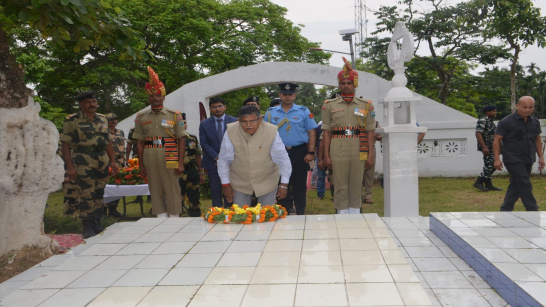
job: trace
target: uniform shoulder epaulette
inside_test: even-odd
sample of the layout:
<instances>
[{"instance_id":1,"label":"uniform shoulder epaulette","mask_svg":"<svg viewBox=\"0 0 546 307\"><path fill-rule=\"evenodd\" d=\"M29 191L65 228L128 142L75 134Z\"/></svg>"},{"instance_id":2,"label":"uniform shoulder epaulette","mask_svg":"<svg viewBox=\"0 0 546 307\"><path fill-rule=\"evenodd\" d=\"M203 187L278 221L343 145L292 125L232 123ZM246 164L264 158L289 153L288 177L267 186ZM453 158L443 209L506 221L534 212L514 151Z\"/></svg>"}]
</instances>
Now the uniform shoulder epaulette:
<instances>
[{"instance_id":1,"label":"uniform shoulder epaulette","mask_svg":"<svg viewBox=\"0 0 546 307\"><path fill-rule=\"evenodd\" d=\"M341 96L339 96L334 98L328 99L327 98L324 102L324 104L325 104L336 101L336 100L341 99Z\"/></svg>"},{"instance_id":2,"label":"uniform shoulder epaulette","mask_svg":"<svg viewBox=\"0 0 546 307\"><path fill-rule=\"evenodd\" d=\"M196 136L192 134L188 134L190 138L197 139L197 137Z\"/></svg>"},{"instance_id":3,"label":"uniform shoulder epaulette","mask_svg":"<svg viewBox=\"0 0 546 307\"><path fill-rule=\"evenodd\" d=\"M97 116L106 118L106 115L105 115L101 113L96 113Z\"/></svg>"},{"instance_id":4,"label":"uniform shoulder epaulette","mask_svg":"<svg viewBox=\"0 0 546 307\"><path fill-rule=\"evenodd\" d=\"M359 97L356 97L355 95L355 99L365 102L369 104L372 104L372 100Z\"/></svg>"},{"instance_id":5,"label":"uniform shoulder epaulette","mask_svg":"<svg viewBox=\"0 0 546 307\"><path fill-rule=\"evenodd\" d=\"M78 118L79 113L74 113L69 115L68 115L64 118L67 119L73 119Z\"/></svg>"},{"instance_id":6,"label":"uniform shoulder epaulette","mask_svg":"<svg viewBox=\"0 0 546 307\"><path fill-rule=\"evenodd\" d=\"M180 112L172 109L168 108L165 107L164 109L169 112L175 113L176 114L180 114Z\"/></svg>"}]
</instances>

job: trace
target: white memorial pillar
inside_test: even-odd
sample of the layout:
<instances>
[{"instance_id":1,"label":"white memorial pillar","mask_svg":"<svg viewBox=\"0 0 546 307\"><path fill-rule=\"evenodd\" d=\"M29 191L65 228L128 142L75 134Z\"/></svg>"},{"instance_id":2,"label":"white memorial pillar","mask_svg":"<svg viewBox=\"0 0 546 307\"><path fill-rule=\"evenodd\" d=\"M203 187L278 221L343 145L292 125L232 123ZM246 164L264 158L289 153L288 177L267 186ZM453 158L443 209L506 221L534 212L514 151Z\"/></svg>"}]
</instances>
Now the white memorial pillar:
<instances>
[{"instance_id":1,"label":"white memorial pillar","mask_svg":"<svg viewBox=\"0 0 546 307\"><path fill-rule=\"evenodd\" d=\"M419 216L418 178L417 159L417 138L419 133L426 132L426 128L417 127L414 102L421 99L418 97L414 97L411 91L406 87L407 81L404 72L406 68L403 63L412 59L414 48L413 38L403 22L398 21L396 25L388 49L388 65L395 73L392 82L394 87L388 92L383 101L383 117L379 124L383 126L375 131L384 134L383 139L384 202L384 216L392 217Z\"/></svg>"}]
</instances>

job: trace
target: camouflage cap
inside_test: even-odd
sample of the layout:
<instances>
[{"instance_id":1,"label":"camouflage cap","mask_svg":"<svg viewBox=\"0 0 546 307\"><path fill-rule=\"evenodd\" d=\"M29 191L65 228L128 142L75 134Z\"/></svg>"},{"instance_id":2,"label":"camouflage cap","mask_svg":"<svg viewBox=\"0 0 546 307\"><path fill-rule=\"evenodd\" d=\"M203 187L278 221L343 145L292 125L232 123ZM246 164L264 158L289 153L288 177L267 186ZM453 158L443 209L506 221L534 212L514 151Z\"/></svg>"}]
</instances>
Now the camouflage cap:
<instances>
[{"instance_id":1,"label":"camouflage cap","mask_svg":"<svg viewBox=\"0 0 546 307\"><path fill-rule=\"evenodd\" d=\"M118 119L118 116L116 114L112 113L109 113L105 115L108 121L109 120L114 119Z\"/></svg>"}]
</instances>

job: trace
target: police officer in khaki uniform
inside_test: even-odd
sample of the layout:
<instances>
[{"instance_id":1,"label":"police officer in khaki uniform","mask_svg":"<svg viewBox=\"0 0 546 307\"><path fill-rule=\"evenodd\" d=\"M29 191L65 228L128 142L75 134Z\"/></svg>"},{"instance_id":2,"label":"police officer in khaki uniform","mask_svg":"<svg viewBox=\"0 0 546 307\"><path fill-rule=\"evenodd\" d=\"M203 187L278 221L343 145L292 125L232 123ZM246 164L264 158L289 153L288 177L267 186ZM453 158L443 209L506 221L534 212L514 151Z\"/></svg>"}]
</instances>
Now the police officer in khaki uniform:
<instances>
[{"instance_id":1,"label":"police officer in khaki uniform","mask_svg":"<svg viewBox=\"0 0 546 307\"><path fill-rule=\"evenodd\" d=\"M153 70L149 66L150 80L146 85L146 91L149 95L150 109L138 114L135 123L135 131L133 136L137 141L137 148L138 156L142 158L139 162L141 175L147 176L152 202L152 213L161 218L170 217L178 217L181 212L181 193L179 183L179 179L184 170L185 139L188 135L184 128L184 122L180 112L168 109L163 106L166 93L165 87Z\"/></svg>"},{"instance_id":2,"label":"police officer in khaki uniform","mask_svg":"<svg viewBox=\"0 0 546 307\"><path fill-rule=\"evenodd\" d=\"M89 91L80 93L75 99L79 102L80 112L68 116L65 120L61 139L62 143L62 153L66 166L66 175L74 185L70 185L76 190L70 191L72 202L65 213L78 216L83 225L83 238L88 238L103 231L100 225L100 219L102 215L104 188L108 179L110 166L114 174L118 171L118 166L114 158L114 153L110 135L108 131L108 121L104 115L96 113L97 103L94 92Z\"/></svg>"},{"instance_id":3,"label":"police officer in khaki uniform","mask_svg":"<svg viewBox=\"0 0 546 307\"><path fill-rule=\"evenodd\" d=\"M351 67L347 60L343 58L345 64L342 71L338 75L339 88L342 96L334 99L326 100L322 108L322 123L324 150L323 155L326 166L334 171L333 182L335 187L334 200L334 205L338 214L349 214L360 213L362 203L361 196L363 175L365 167L371 167L375 161L373 155L375 122L371 110L372 106L371 102L355 97L355 89L358 85L358 74Z\"/></svg>"},{"instance_id":4,"label":"police officer in khaki uniform","mask_svg":"<svg viewBox=\"0 0 546 307\"><path fill-rule=\"evenodd\" d=\"M119 166L121 167L125 166L125 139L124 132L121 130L116 128L118 123L118 118L116 114L112 113L107 113L106 117L108 121L109 128L109 132L112 138L112 143L114 151L114 157ZM107 204L108 215L118 218L122 217L121 213L117 212L117 208L119 201L119 199Z\"/></svg>"}]
</instances>

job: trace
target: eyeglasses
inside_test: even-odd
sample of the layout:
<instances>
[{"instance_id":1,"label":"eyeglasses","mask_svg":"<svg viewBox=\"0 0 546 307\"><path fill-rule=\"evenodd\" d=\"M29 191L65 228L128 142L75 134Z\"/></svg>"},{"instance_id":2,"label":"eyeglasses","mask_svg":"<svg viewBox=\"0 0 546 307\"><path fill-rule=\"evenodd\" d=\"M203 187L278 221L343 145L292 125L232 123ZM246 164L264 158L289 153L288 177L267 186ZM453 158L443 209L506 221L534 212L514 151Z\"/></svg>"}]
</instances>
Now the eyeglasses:
<instances>
[{"instance_id":1,"label":"eyeglasses","mask_svg":"<svg viewBox=\"0 0 546 307\"><path fill-rule=\"evenodd\" d=\"M245 125L246 126L252 124L250 125L254 125L258 123L259 121L259 119L255 119L257 120L243 121L239 121L241 125Z\"/></svg>"}]
</instances>

